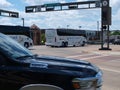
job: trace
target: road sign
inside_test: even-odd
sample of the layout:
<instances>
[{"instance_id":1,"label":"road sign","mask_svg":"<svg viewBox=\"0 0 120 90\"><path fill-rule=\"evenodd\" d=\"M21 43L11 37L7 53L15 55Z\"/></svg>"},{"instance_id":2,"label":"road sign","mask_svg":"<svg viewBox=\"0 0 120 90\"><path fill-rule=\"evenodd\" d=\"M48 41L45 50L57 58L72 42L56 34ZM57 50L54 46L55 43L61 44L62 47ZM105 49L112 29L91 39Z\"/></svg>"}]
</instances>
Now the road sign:
<instances>
[{"instance_id":1,"label":"road sign","mask_svg":"<svg viewBox=\"0 0 120 90\"><path fill-rule=\"evenodd\" d=\"M35 11L33 9L35 8L31 7L26 7L25 9L26 13L29 13Z\"/></svg>"},{"instance_id":2,"label":"road sign","mask_svg":"<svg viewBox=\"0 0 120 90\"><path fill-rule=\"evenodd\" d=\"M36 12L40 12L41 10L41 6L37 6L35 10Z\"/></svg>"},{"instance_id":3,"label":"road sign","mask_svg":"<svg viewBox=\"0 0 120 90\"><path fill-rule=\"evenodd\" d=\"M101 2L100 1L96 1L95 3L96 7L101 7Z\"/></svg>"},{"instance_id":4,"label":"road sign","mask_svg":"<svg viewBox=\"0 0 120 90\"><path fill-rule=\"evenodd\" d=\"M19 17L19 13L17 12L9 11L5 10L1 10L0 8L0 16L11 17L18 18Z\"/></svg>"},{"instance_id":5,"label":"road sign","mask_svg":"<svg viewBox=\"0 0 120 90\"><path fill-rule=\"evenodd\" d=\"M44 4L45 7L49 7L60 6L62 4L58 3L50 3L48 4Z\"/></svg>"},{"instance_id":6,"label":"road sign","mask_svg":"<svg viewBox=\"0 0 120 90\"><path fill-rule=\"evenodd\" d=\"M69 5L69 9L77 9L78 7L78 5Z\"/></svg>"}]
</instances>

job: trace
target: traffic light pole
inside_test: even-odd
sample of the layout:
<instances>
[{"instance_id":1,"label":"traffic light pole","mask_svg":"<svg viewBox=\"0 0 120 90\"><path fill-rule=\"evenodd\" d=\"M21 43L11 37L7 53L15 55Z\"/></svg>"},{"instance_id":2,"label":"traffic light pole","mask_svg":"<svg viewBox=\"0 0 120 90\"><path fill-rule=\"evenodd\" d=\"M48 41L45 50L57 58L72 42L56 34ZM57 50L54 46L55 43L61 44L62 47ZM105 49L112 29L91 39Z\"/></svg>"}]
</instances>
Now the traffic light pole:
<instances>
[{"instance_id":1,"label":"traffic light pole","mask_svg":"<svg viewBox=\"0 0 120 90\"><path fill-rule=\"evenodd\" d=\"M101 21L101 49L99 49L100 51L103 47L103 43L104 45L103 38L103 28L102 19Z\"/></svg>"},{"instance_id":2,"label":"traffic light pole","mask_svg":"<svg viewBox=\"0 0 120 90\"><path fill-rule=\"evenodd\" d=\"M107 41L107 46L109 50L111 50L113 49L110 49L109 42L110 41L109 38L109 34L110 30L109 29L109 24L108 26L107 35L107 39L108 43Z\"/></svg>"},{"instance_id":3,"label":"traffic light pole","mask_svg":"<svg viewBox=\"0 0 120 90\"><path fill-rule=\"evenodd\" d=\"M104 26L102 23L101 28L102 26L101 31L101 48L99 50L113 50L111 49L110 49L109 42L109 25ZM107 37L105 41L104 37L104 33L107 32ZM104 43L106 42L107 43L107 47L104 47ZM102 27L106 27L106 29L105 29Z\"/></svg>"},{"instance_id":4,"label":"traffic light pole","mask_svg":"<svg viewBox=\"0 0 120 90\"><path fill-rule=\"evenodd\" d=\"M101 4L102 3L101 17L101 48L99 50L113 50L111 49L110 49L109 42L109 27L111 24L111 7L109 7L109 0L102 0ZM104 43L106 42L107 43L107 47L104 47ZM106 39L104 35L105 35L106 33L107 37Z\"/></svg>"}]
</instances>

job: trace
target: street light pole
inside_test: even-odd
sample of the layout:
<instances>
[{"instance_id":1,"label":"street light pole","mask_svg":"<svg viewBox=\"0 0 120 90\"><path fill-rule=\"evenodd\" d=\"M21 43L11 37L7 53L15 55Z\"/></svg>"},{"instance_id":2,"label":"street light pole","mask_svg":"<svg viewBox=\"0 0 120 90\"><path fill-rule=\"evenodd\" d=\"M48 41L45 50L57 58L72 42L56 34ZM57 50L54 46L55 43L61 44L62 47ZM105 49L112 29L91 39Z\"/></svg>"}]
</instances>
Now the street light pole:
<instances>
[{"instance_id":1,"label":"street light pole","mask_svg":"<svg viewBox=\"0 0 120 90\"><path fill-rule=\"evenodd\" d=\"M99 32L99 21L97 21L97 29Z\"/></svg>"},{"instance_id":2,"label":"street light pole","mask_svg":"<svg viewBox=\"0 0 120 90\"><path fill-rule=\"evenodd\" d=\"M24 26L24 18L21 18L21 19L23 22L23 28Z\"/></svg>"},{"instance_id":3,"label":"street light pole","mask_svg":"<svg viewBox=\"0 0 120 90\"><path fill-rule=\"evenodd\" d=\"M82 26L79 26L79 28L80 30Z\"/></svg>"},{"instance_id":4,"label":"street light pole","mask_svg":"<svg viewBox=\"0 0 120 90\"><path fill-rule=\"evenodd\" d=\"M67 25L67 30L69 26L70 25Z\"/></svg>"},{"instance_id":5,"label":"street light pole","mask_svg":"<svg viewBox=\"0 0 120 90\"><path fill-rule=\"evenodd\" d=\"M100 29L99 25L100 26L99 21L98 20L97 23L97 35L99 40L101 40L101 33L100 35L101 31L99 31Z\"/></svg>"}]
</instances>

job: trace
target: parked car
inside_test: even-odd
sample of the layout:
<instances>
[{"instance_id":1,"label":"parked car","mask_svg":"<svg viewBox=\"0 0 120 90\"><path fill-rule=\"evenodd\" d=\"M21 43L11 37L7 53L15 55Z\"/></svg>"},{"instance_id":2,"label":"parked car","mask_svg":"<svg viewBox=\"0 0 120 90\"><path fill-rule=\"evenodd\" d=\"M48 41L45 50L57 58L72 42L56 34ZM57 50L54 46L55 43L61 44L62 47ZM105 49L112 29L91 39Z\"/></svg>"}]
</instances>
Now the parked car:
<instances>
[{"instance_id":1,"label":"parked car","mask_svg":"<svg viewBox=\"0 0 120 90\"><path fill-rule=\"evenodd\" d=\"M64 58L49 56L39 56L32 54L29 50L22 46L18 43L12 39L5 35L0 33L0 90L17 90L26 85L33 84L45 84L54 85L64 89L65 90L100 90L100 89L102 85L102 71L96 66L86 61L81 60L77 60Z\"/></svg>"},{"instance_id":2,"label":"parked car","mask_svg":"<svg viewBox=\"0 0 120 90\"><path fill-rule=\"evenodd\" d=\"M120 39L116 39L116 41L115 39L113 44L120 45Z\"/></svg>"}]
</instances>

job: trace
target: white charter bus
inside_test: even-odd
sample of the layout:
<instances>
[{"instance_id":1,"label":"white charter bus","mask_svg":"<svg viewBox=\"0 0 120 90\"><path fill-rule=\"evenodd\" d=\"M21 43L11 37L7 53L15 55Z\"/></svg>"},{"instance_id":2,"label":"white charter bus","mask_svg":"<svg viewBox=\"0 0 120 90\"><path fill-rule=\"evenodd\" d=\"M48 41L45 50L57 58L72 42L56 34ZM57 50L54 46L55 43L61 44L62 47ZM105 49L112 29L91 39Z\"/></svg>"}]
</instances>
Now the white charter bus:
<instances>
[{"instance_id":1,"label":"white charter bus","mask_svg":"<svg viewBox=\"0 0 120 90\"><path fill-rule=\"evenodd\" d=\"M25 35L7 35L10 37L25 47L28 48L32 46L33 46L33 40L27 36Z\"/></svg>"},{"instance_id":2,"label":"white charter bus","mask_svg":"<svg viewBox=\"0 0 120 90\"><path fill-rule=\"evenodd\" d=\"M83 34L83 31L79 32L77 31L79 30L65 29L48 29L46 30L45 31L46 41L45 45L48 46L61 46L65 47L70 46L84 46L85 45L87 41L85 37L80 34Z\"/></svg>"},{"instance_id":3,"label":"white charter bus","mask_svg":"<svg viewBox=\"0 0 120 90\"><path fill-rule=\"evenodd\" d=\"M5 34L9 36L13 39L15 40L22 45L27 48L31 47L32 46L33 46L32 34L30 28L29 27L15 26L1 25L0 26L0 32Z\"/></svg>"}]
</instances>

